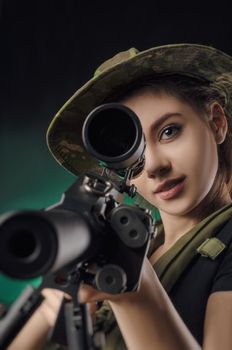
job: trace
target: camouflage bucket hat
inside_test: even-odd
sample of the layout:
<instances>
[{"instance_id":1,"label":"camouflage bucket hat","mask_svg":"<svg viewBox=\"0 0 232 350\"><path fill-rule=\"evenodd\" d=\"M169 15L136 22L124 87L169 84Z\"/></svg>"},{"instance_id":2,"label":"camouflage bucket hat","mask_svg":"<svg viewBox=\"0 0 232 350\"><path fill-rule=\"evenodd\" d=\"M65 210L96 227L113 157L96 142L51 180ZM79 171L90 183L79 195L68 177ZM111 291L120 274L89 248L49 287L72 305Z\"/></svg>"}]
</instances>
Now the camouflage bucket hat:
<instances>
[{"instance_id":1,"label":"camouflage bucket hat","mask_svg":"<svg viewBox=\"0 0 232 350\"><path fill-rule=\"evenodd\" d=\"M89 170L100 170L97 161L86 152L81 137L83 123L88 114L96 107L103 103L108 99L114 96L116 91L122 91L123 88L144 77L155 76L155 74L180 74L201 79L215 85L222 91L225 96L227 109L231 114L232 110L232 57L219 50L209 46L194 44L174 44L156 47L140 52L134 48L119 53L106 61L95 71L94 76L73 95L56 114L49 127L47 133L47 143L50 150L57 161L66 169L75 175L79 175Z\"/></svg>"}]
</instances>

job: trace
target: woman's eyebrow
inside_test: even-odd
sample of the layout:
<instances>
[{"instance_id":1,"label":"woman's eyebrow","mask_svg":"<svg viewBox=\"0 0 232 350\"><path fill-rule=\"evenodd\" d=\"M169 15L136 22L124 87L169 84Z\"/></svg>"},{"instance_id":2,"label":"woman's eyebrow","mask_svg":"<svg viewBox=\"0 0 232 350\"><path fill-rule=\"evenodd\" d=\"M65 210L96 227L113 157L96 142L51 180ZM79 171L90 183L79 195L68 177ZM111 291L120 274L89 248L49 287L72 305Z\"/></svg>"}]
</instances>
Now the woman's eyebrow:
<instances>
[{"instance_id":1,"label":"woman's eyebrow","mask_svg":"<svg viewBox=\"0 0 232 350\"><path fill-rule=\"evenodd\" d=\"M173 116L182 116L182 114L180 113L174 112L176 113L166 113L160 117L155 121L154 120L154 124L153 122L151 126L153 130L154 128L155 130L159 128L161 124L162 124L169 118Z\"/></svg>"}]
</instances>

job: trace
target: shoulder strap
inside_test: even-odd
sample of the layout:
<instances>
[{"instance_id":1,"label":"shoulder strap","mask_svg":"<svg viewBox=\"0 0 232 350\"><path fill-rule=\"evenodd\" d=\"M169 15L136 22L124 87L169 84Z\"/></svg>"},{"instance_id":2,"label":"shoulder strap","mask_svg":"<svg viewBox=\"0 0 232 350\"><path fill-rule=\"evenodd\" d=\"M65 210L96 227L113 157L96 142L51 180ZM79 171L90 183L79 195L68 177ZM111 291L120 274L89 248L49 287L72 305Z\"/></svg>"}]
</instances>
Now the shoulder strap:
<instances>
[{"instance_id":1,"label":"shoulder strap","mask_svg":"<svg viewBox=\"0 0 232 350\"><path fill-rule=\"evenodd\" d=\"M232 229L230 230L232 215L232 203L229 205L215 212L203 220L198 224L194 226L194 228L184 235L165 253L158 260L153 266L163 286L167 292L170 292L172 288L190 263L200 255L210 258L214 260L226 247L231 239Z\"/></svg>"}]
</instances>

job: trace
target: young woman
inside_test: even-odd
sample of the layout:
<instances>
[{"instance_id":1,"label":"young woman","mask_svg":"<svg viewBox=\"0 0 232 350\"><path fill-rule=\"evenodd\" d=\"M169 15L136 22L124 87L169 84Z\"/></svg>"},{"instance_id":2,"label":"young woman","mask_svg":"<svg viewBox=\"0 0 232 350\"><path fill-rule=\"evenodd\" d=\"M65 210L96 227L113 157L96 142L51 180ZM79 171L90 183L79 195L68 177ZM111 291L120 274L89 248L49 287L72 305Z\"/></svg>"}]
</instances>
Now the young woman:
<instances>
[{"instance_id":1,"label":"young woman","mask_svg":"<svg viewBox=\"0 0 232 350\"><path fill-rule=\"evenodd\" d=\"M232 337L230 327L232 320L232 248L228 234L228 244L224 244L219 235L223 228L232 216L232 181L231 177L232 149L231 139L232 125L232 58L214 48L195 44L180 44L158 47L139 53L135 48L118 54L99 67L94 77L73 96L57 114L48 131L48 144L55 158L67 169L78 175L90 168L96 168L98 164L84 151L81 139L81 127L86 116L95 107L103 103L116 101L132 109L140 119L146 140L144 171L133 181L141 195L151 204L158 209L161 219L157 226L158 237L150 249L142 270L140 285L138 292L113 295L101 293L84 284L79 294L81 302L93 304L101 299L109 302L97 314L97 322L107 328L107 343L105 349L159 350L232 349ZM104 321L105 312L111 313L111 309L119 327L115 326L111 317Z\"/></svg>"}]
</instances>

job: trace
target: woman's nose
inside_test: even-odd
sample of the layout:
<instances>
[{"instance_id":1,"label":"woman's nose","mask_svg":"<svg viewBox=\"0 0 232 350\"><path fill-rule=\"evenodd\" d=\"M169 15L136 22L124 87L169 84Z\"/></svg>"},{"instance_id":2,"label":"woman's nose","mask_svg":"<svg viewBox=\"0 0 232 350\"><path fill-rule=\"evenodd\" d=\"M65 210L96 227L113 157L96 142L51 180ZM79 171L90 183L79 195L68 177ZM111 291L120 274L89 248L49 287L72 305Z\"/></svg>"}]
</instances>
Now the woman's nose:
<instances>
[{"instance_id":1,"label":"woman's nose","mask_svg":"<svg viewBox=\"0 0 232 350\"><path fill-rule=\"evenodd\" d=\"M145 163L144 170L147 174L148 177L158 177L158 178L162 175L164 175L170 171L171 167L170 161L169 161L165 155L160 153L152 147L148 145L147 144L145 151Z\"/></svg>"}]
</instances>

